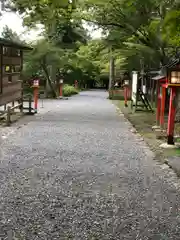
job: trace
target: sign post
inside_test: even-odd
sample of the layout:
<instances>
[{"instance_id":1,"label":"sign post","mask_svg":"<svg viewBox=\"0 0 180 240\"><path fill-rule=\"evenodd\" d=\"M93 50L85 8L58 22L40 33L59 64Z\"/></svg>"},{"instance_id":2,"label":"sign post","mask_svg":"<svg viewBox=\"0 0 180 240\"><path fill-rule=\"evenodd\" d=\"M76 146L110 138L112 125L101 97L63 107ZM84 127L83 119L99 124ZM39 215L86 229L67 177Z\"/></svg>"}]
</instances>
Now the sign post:
<instances>
[{"instance_id":1,"label":"sign post","mask_svg":"<svg viewBox=\"0 0 180 240\"><path fill-rule=\"evenodd\" d=\"M132 102L132 106L136 106L137 104L137 94L138 80L138 73L135 71L134 70L132 77L132 94L131 98Z\"/></svg>"},{"instance_id":2,"label":"sign post","mask_svg":"<svg viewBox=\"0 0 180 240\"><path fill-rule=\"evenodd\" d=\"M41 108L44 108L44 101L45 95L44 91L42 92L40 92L41 106Z\"/></svg>"}]
</instances>

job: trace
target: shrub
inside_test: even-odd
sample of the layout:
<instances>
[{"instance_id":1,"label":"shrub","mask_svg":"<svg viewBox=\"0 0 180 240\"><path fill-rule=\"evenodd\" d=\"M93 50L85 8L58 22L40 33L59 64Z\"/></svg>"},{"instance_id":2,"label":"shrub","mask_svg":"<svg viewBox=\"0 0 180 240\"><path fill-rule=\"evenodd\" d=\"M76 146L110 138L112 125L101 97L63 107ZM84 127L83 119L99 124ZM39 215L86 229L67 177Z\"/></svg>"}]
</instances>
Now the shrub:
<instances>
[{"instance_id":1,"label":"shrub","mask_svg":"<svg viewBox=\"0 0 180 240\"><path fill-rule=\"evenodd\" d=\"M67 84L66 83L63 87L63 96L67 97L73 95L74 95L79 93L78 89L77 89L73 86L71 86Z\"/></svg>"}]
</instances>

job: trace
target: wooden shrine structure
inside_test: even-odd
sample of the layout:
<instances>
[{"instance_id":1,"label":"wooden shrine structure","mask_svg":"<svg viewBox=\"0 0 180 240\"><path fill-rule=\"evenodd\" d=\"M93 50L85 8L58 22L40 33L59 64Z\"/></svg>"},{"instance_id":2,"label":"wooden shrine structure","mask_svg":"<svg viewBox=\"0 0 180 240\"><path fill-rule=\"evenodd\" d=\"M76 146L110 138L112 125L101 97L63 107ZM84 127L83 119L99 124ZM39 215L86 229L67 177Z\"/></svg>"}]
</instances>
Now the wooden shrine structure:
<instances>
[{"instance_id":1,"label":"wooden shrine structure","mask_svg":"<svg viewBox=\"0 0 180 240\"><path fill-rule=\"evenodd\" d=\"M22 102L23 100L23 84L21 80L21 74L23 66L23 51L27 50L31 50L32 48L7 40L0 38L0 106L5 105L11 102L17 101Z\"/></svg>"}]
</instances>

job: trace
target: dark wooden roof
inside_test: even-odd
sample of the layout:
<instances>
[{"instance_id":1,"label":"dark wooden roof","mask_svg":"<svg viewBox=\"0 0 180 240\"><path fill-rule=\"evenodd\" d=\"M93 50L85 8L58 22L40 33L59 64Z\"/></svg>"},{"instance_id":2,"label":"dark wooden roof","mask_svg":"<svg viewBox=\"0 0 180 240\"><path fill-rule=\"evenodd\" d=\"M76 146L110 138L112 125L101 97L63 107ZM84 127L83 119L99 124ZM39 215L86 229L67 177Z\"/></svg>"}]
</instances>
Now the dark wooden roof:
<instances>
[{"instance_id":1,"label":"dark wooden roof","mask_svg":"<svg viewBox=\"0 0 180 240\"><path fill-rule=\"evenodd\" d=\"M21 43L17 43L9 40L6 40L2 38L0 38L0 45L2 45L8 47L12 47L24 50L31 50L34 49L30 47L22 44Z\"/></svg>"},{"instance_id":2,"label":"dark wooden roof","mask_svg":"<svg viewBox=\"0 0 180 240\"><path fill-rule=\"evenodd\" d=\"M152 78L152 79L156 81L166 78L166 76L162 75L158 75Z\"/></svg>"},{"instance_id":3,"label":"dark wooden roof","mask_svg":"<svg viewBox=\"0 0 180 240\"><path fill-rule=\"evenodd\" d=\"M171 68L176 66L176 65L180 64L180 56L177 55L176 57L172 59L165 65L163 67L167 68Z\"/></svg>"}]
</instances>

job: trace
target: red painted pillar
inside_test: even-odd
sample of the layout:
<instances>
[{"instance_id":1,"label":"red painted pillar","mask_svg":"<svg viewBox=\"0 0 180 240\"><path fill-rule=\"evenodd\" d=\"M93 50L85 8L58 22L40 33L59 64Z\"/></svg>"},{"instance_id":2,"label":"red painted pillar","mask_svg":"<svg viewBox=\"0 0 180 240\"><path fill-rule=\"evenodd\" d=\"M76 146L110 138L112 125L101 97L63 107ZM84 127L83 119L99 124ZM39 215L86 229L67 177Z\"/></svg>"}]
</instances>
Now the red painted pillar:
<instances>
[{"instance_id":1,"label":"red painted pillar","mask_svg":"<svg viewBox=\"0 0 180 240\"><path fill-rule=\"evenodd\" d=\"M169 110L168 123L167 138L167 143L173 145L174 143L174 130L175 114L176 110L174 102L176 93L176 89L177 88L173 87L171 89L170 97Z\"/></svg>"},{"instance_id":2,"label":"red painted pillar","mask_svg":"<svg viewBox=\"0 0 180 240\"><path fill-rule=\"evenodd\" d=\"M129 98L129 88L127 88L127 101Z\"/></svg>"},{"instance_id":3,"label":"red painted pillar","mask_svg":"<svg viewBox=\"0 0 180 240\"><path fill-rule=\"evenodd\" d=\"M160 110L161 108L160 113L161 111L160 116L160 125L163 129L164 123L164 119L165 105L166 91L166 89L163 85L162 88L162 94L161 101L161 105Z\"/></svg>"},{"instance_id":4,"label":"red painted pillar","mask_svg":"<svg viewBox=\"0 0 180 240\"><path fill-rule=\"evenodd\" d=\"M37 113L38 105L38 95L39 89L38 91L39 87L39 80L37 79L33 81L34 95L34 112Z\"/></svg>"},{"instance_id":5,"label":"red painted pillar","mask_svg":"<svg viewBox=\"0 0 180 240\"><path fill-rule=\"evenodd\" d=\"M34 112L37 113L38 105L38 87L34 87Z\"/></svg>"}]
</instances>

